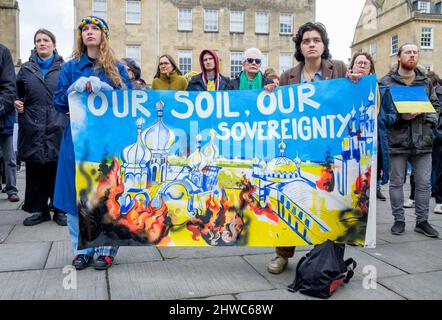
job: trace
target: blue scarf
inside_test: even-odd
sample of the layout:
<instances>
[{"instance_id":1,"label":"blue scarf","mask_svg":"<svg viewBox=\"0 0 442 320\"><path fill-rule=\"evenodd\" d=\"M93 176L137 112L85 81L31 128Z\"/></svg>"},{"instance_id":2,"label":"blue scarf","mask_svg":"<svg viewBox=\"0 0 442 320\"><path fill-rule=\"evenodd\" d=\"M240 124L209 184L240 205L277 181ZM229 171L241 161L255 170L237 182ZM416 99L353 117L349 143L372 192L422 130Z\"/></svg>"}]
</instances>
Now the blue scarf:
<instances>
[{"instance_id":1,"label":"blue scarf","mask_svg":"<svg viewBox=\"0 0 442 320\"><path fill-rule=\"evenodd\" d=\"M41 69L41 71L44 78L45 76L52 64L55 58L55 55L53 55L45 61L43 60L37 55L37 61Z\"/></svg>"}]
</instances>

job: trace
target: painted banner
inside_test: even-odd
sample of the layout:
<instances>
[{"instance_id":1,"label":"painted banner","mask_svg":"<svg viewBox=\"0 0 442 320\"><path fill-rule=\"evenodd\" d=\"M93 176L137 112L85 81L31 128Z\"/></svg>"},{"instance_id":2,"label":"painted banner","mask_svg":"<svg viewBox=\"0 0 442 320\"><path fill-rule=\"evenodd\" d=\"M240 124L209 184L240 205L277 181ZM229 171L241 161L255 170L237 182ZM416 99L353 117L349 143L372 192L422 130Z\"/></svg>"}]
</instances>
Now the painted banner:
<instances>
[{"instance_id":1,"label":"painted banner","mask_svg":"<svg viewBox=\"0 0 442 320\"><path fill-rule=\"evenodd\" d=\"M134 90L101 92L97 94L70 94L69 101L76 165L76 185L80 226L79 248L103 245L136 246L148 245L167 246L301 246L321 243L329 239L337 242L371 247L375 245L377 121L377 85L375 76L364 77L357 85L346 79L279 87L273 94L262 90L209 92L187 92Z\"/></svg>"}]
</instances>

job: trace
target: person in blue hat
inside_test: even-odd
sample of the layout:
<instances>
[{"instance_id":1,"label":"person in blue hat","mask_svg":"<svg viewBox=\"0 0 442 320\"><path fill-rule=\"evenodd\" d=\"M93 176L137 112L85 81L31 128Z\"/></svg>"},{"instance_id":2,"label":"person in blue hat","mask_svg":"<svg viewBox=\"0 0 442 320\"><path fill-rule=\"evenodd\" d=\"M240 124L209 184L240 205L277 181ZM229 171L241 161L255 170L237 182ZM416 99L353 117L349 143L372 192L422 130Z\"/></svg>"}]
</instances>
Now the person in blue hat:
<instances>
[{"instance_id":1,"label":"person in blue hat","mask_svg":"<svg viewBox=\"0 0 442 320\"><path fill-rule=\"evenodd\" d=\"M132 89L132 85L125 67L117 61L109 44L109 29L107 23L99 17L90 16L81 20L78 27L77 44L72 59L62 66L57 89L54 95L54 107L61 113L69 114L68 96L73 90L80 93L86 91L96 93L102 90L125 89ZM67 213L67 222L75 256L72 263L77 270L81 270L89 266L93 261L94 254L98 254L94 264L96 270L105 270L112 266L119 247L107 246L78 250L79 224L76 199L75 168L75 158L71 130L69 123L64 133L61 145L56 180L54 200L54 206Z\"/></svg>"}]
</instances>

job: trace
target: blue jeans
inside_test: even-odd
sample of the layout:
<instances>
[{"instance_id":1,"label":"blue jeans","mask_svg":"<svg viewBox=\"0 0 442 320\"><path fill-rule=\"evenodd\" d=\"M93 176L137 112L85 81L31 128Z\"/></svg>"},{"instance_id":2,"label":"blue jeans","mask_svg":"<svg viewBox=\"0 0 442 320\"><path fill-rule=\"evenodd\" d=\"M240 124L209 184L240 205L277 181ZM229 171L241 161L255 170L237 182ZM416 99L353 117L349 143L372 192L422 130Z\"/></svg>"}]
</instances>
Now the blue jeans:
<instances>
[{"instance_id":1,"label":"blue jeans","mask_svg":"<svg viewBox=\"0 0 442 320\"><path fill-rule=\"evenodd\" d=\"M95 252L99 256L110 256L115 257L118 251L118 247L106 246L85 249L83 250L78 250L79 223L78 215L71 214L67 213L67 220L68 228L75 257L76 256L81 254L91 256L93 256Z\"/></svg>"},{"instance_id":2,"label":"blue jeans","mask_svg":"<svg viewBox=\"0 0 442 320\"><path fill-rule=\"evenodd\" d=\"M16 187L16 174L17 170L16 159L16 155L13 149L13 135L0 135L0 149L4 159L4 166L6 181L6 192L8 196L19 193Z\"/></svg>"}]
</instances>

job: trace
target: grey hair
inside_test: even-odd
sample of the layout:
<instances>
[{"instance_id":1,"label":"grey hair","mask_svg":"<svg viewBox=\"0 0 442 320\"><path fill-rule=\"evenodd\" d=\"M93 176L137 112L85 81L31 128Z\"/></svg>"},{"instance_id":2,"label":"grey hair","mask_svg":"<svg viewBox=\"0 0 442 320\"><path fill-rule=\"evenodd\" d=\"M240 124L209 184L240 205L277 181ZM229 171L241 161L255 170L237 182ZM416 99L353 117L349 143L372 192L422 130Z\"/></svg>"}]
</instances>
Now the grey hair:
<instances>
[{"instance_id":1,"label":"grey hair","mask_svg":"<svg viewBox=\"0 0 442 320\"><path fill-rule=\"evenodd\" d=\"M262 53L259 49L255 48L250 48L246 50L243 55L243 62L246 61L247 57L251 54L257 54L260 59L262 59Z\"/></svg>"}]
</instances>

